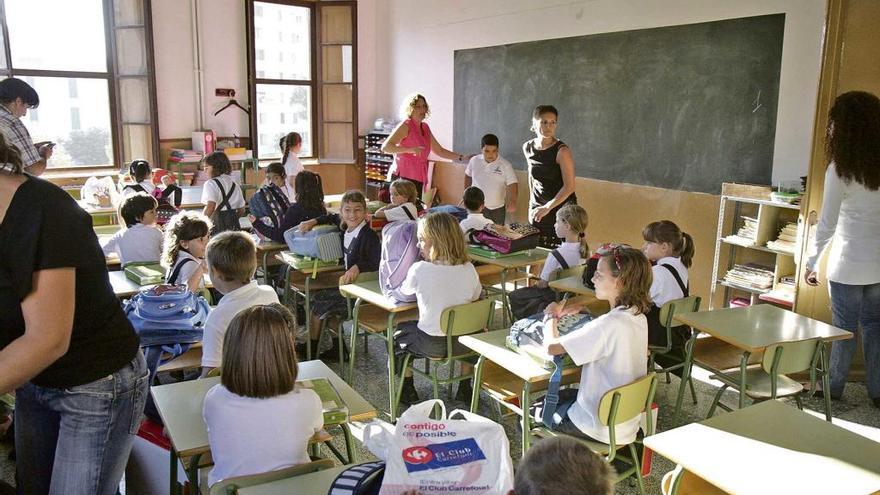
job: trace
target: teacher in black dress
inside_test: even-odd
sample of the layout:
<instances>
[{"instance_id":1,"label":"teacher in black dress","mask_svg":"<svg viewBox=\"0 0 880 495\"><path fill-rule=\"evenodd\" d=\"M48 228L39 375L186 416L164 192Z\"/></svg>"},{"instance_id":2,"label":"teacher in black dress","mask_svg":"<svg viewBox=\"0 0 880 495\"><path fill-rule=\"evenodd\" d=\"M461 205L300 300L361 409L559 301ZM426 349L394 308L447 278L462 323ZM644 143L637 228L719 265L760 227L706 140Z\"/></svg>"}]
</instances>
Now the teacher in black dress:
<instances>
[{"instance_id":1,"label":"teacher in black dress","mask_svg":"<svg viewBox=\"0 0 880 495\"><path fill-rule=\"evenodd\" d=\"M542 232L540 243L543 247L554 248L562 242L556 235L554 227L556 212L564 205L577 202L575 191L575 167L570 148L555 136L556 132L558 112L553 105L539 105L534 109L531 130L535 132L536 137L523 144L523 152L528 165L530 194L529 203L529 221Z\"/></svg>"}]
</instances>

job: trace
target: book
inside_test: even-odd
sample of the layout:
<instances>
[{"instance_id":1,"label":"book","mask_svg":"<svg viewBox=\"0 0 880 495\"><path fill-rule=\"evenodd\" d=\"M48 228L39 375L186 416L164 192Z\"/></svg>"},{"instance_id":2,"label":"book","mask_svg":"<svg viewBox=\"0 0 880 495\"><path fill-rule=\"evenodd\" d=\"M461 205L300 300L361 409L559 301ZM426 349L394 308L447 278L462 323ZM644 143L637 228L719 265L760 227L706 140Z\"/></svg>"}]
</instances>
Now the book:
<instances>
[{"instance_id":1,"label":"book","mask_svg":"<svg viewBox=\"0 0 880 495\"><path fill-rule=\"evenodd\" d=\"M341 424L348 422L349 416L349 409L331 382L326 378L314 378L316 379L300 380L296 382L300 387L311 389L316 392L321 400L325 426Z\"/></svg>"}]
</instances>

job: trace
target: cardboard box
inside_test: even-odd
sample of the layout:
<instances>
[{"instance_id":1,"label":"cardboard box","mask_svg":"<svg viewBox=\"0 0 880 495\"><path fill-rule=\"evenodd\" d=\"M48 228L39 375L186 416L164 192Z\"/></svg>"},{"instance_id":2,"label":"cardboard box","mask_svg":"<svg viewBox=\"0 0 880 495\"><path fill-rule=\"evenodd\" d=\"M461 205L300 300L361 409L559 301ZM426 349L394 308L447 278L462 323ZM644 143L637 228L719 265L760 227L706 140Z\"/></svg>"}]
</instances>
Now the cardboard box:
<instances>
[{"instance_id":1,"label":"cardboard box","mask_svg":"<svg viewBox=\"0 0 880 495\"><path fill-rule=\"evenodd\" d=\"M205 131L191 132L192 140L192 150L207 154L214 152L216 148L216 136L213 130L209 130Z\"/></svg>"}]
</instances>

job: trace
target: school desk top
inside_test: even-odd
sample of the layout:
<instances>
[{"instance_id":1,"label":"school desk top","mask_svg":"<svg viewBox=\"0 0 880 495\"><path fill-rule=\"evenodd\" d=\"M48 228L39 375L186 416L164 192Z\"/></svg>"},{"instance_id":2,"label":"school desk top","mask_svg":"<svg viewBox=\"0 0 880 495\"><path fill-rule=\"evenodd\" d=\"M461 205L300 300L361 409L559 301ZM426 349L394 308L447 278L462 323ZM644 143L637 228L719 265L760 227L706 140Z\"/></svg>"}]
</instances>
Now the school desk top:
<instances>
[{"instance_id":1,"label":"school desk top","mask_svg":"<svg viewBox=\"0 0 880 495\"><path fill-rule=\"evenodd\" d=\"M517 255L494 258L481 256L469 253L469 257L471 261L499 266L505 269L520 268L532 265L543 264L551 250L543 248L536 248L524 251Z\"/></svg>"},{"instance_id":2,"label":"school desk top","mask_svg":"<svg viewBox=\"0 0 880 495\"><path fill-rule=\"evenodd\" d=\"M759 404L670 430L645 438L644 445L728 493L746 494L790 493L807 494L865 494L880 490L880 444L867 438L777 401L769 400Z\"/></svg>"},{"instance_id":3,"label":"school desk top","mask_svg":"<svg viewBox=\"0 0 880 495\"><path fill-rule=\"evenodd\" d=\"M209 451L208 435L202 414L204 399L209 389L220 382L220 377L212 377L166 385L152 386L151 392L170 439L180 457L188 457ZM350 421L366 421L375 417L377 413L374 407L354 390L320 360L299 362L298 380L321 378L329 379L349 409Z\"/></svg>"},{"instance_id":4,"label":"school desk top","mask_svg":"<svg viewBox=\"0 0 880 495\"><path fill-rule=\"evenodd\" d=\"M245 488L241 488L236 491L240 495L289 495L293 494L302 495L326 495L334 479L343 471L353 465L346 465L307 474L266 483Z\"/></svg>"},{"instance_id":5,"label":"school desk top","mask_svg":"<svg viewBox=\"0 0 880 495\"><path fill-rule=\"evenodd\" d=\"M179 209L188 209L203 208L205 205L201 202L202 190L202 186L185 186L180 188L182 189L182 201ZM118 209L114 206L106 207L91 205L82 200L76 202L88 213L93 215L108 214L116 214Z\"/></svg>"},{"instance_id":6,"label":"school desk top","mask_svg":"<svg viewBox=\"0 0 880 495\"><path fill-rule=\"evenodd\" d=\"M775 343L806 340L818 337L828 341L847 339L854 337L852 333L824 323L769 304L761 304L743 308L726 308L702 312L674 314L674 319L746 351L758 352Z\"/></svg>"},{"instance_id":7,"label":"school desk top","mask_svg":"<svg viewBox=\"0 0 880 495\"><path fill-rule=\"evenodd\" d=\"M540 366L530 358L507 348L505 342L509 332L508 328L485 333L473 334L459 337L460 343L490 360L515 375L522 380L532 383L548 380L552 372ZM563 368L563 376L571 375L580 373L580 367L572 366Z\"/></svg>"},{"instance_id":8,"label":"school desk top","mask_svg":"<svg viewBox=\"0 0 880 495\"><path fill-rule=\"evenodd\" d=\"M582 281L582 277L580 275L576 275L549 282L549 287L555 290L563 292L569 292L580 295L595 295L595 291L585 286Z\"/></svg>"},{"instance_id":9,"label":"school desk top","mask_svg":"<svg viewBox=\"0 0 880 495\"><path fill-rule=\"evenodd\" d=\"M407 311L418 307L415 302L409 303L399 303L383 295L380 289L378 280L371 281L362 282L351 284L343 285L339 287L340 291L351 297L360 299L367 303L371 304L391 313L397 313Z\"/></svg>"},{"instance_id":10,"label":"school desk top","mask_svg":"<svg viewBox=\"0 0 880 495\"><path fill-rule=\"evenodd\" d=\"M109 279L114 292L117 298L126 298L134 295L144 289L151 287L156 284L146 285L142 286L129 279L125 276L125 272L120 270L121 271L112 271L108 272ZM212 287L209 277L204 275L205 287L209 288Z\"/></svg>"}]
</instances>

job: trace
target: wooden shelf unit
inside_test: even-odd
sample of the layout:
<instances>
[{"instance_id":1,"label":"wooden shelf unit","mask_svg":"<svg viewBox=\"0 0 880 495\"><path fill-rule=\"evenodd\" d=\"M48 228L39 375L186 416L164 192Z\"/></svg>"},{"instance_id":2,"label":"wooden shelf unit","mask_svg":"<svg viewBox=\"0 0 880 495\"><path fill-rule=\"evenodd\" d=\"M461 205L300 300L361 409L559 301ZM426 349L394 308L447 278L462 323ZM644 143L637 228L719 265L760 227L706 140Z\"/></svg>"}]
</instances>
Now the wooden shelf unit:
<instances>
[{"instance_id":1,"label":"wooden shelf unit","mask_svg":"<svg viewBox=\"0 0 880 495\"><path fill-rule=\"evenodd\" d=\"M394 158L393 155L387 154L381 152L381 144L388 137L390 133L375 130L365 135L365 180L364 191L369 200L378 200L381 190L387 190L389 184L387 178L389 168L393 163Z\"/></svg>"},{"instance_id":2,"label":"wooden shelf unit","mask_svg":"<svg viewBox=\"0 0 880 495\"><path fill-rule=\"evenodd\" d=\"M718 292L723 293L720 303L721 307L729 307L730 299L736 296L747 297L753 305L766 302L790 309L793 305L794 298L791 303L773 296L780 287L779 281L785 276L796 276L798 260L796 255L802 233L799 217L800 206L750 198L722 195L718 221L718 231L715 244L710 301L710 309L718 305ZM725 275L737 264L756 263L773 269L773 285L769 288L754 288L746 287L724 280ZM776 240L780 229L789 222L798 224L796 246L794 253L767 247L767 242ZM751 241L742 238L729 239L728 236L736 234L744 224L743 215L757 219L755 239Z\"/></svg>"}]
</instances>

